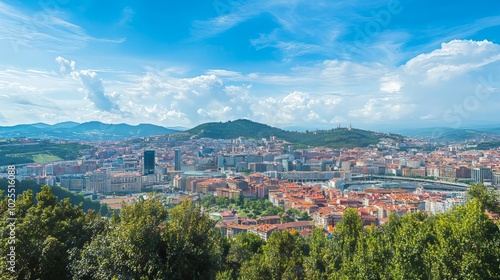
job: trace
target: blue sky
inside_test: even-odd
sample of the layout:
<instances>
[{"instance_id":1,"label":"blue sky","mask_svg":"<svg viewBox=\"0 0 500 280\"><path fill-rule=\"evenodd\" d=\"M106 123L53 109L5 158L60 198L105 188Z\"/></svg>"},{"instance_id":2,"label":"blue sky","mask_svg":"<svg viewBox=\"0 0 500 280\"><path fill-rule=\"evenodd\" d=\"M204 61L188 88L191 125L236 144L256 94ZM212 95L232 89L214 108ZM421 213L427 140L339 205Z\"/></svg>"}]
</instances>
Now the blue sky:
<instances>
[{"instance_id":1,"label":"blue sky","mask_svg":"<svg viewBox=\"0 0 500 280\"><path fill-rule=\"evenodd\" d=\"M327 128L351 123L357 127L385 130L397 128L443 126L465 127L477 124L500 124L498 105L500 101L500 4L490 1L454 1L453 5L424 0L342 1L262 0L152 1L103 1L39 0L35 1L0 1L0 125L13 125L21 123L75 121L81 122L95 120L111 123L151 123L167 126L192 126L209 121L223 121L245 118L281 127Z\"/></svg>"}]
</instances>

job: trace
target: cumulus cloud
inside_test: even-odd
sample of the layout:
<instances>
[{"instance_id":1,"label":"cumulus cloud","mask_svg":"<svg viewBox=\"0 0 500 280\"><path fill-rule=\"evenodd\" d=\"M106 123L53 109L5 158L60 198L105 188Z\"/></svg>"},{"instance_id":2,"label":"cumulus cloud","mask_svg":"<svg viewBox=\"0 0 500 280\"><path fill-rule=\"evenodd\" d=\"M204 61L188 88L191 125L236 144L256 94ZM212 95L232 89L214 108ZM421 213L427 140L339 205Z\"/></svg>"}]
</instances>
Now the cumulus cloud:
<instances>
[{"instance_id":1,"label":"cumulus cloud","mask_svg":"<svg viewBox=\"0 0 500 280\"><path fill-rule=\"evenodd\" d=\"M67 73L67 71L72 72L70 71L75 71L76 67L76 63L77 62L68 60L60 56L59 56L55 58L57 59L56 60L60 65L60 72Z\"/></svg>"},{"instance_id":2,"label":"cumulus cloud","mask_svg":"<svg viewBox=\"0 0 500 280\"><path fill-rule=\"evenodd\" d=\"M119 106L111 101L109 96L105 93L102 80L99 76L95 71L88 70L84 70L76 71L76 65L75 61L71 61L60 56L55 59L60 65L60 71L64 73L69 73L69 77L70 76L80 81L81 84L86 95L86 99L93 103L93 105L99 110L111 112L112 110L119 111Z\"/></svg>"},{"instance_id":3,"label":"cumulus cloud","mask_svg":"<svg viewBox=\"0 0 500 280\"><path fill-rule=\"evenodd\" d=\"M94 104L97 109L104 111L119 110L118 105L112 102L109 97L105 94L101 79L96 72L88 70L81 70L78 72L72 72L74 76L80 79L81 83L85 90L86 94L86 99L90 100Z\"/></svg>"},{"instance_id":4,"label":"cumulus cloud","mask_svg":"<svg viewBox=\"0 0 500 280\"><path fill-rule=\"evenodd\" d=\"M424 120L434 120L436 124L458 126L468 123L473 123L479 119L487 120L496 115L492 105L500 100L500 96L493 91L498 88L489 77L493 76L496 81L500 80L500 46L488 41L454 40L447 43L443 43L439 49L415 57L394 71L392 78L383 82L387 85L400 86L399 90L401 97L399 104L410 106L416 109L411 111L408 117L412 115ZM468 105L471 101L475 106Z\"/></svg>"},{"instance_id":5,"label":"cumulus cloud","mask_svg":"<svg viewBox=\"0 0 500 280\"><path fill-rule=\"evenodd\" d=\"M447 43L442 43L441 48L428 53L419 55L406 63L402 70L409 75L423 75L426 82L430 82L440 80L448 80L474 70L479 69L489 64L496 62L500 60L500 46L488 41L454 40Z\"/></svg>"},{"instance_id":6,"label":"cumulus cloud","mask_svg":"<svg viewBox=\"0 0 500 280\"><path fill-rule=\"evenodd\" d=\"M264 99L260 99L253 103L250 107L254 116L268 123L281 126L307 122L311 123L327 123L338 114L341 109L337 106L342 102L342 97L327 97L329 96L314 97L307 93L295 91L283 97L271 97Z\"/></svg>"}]
</instances>

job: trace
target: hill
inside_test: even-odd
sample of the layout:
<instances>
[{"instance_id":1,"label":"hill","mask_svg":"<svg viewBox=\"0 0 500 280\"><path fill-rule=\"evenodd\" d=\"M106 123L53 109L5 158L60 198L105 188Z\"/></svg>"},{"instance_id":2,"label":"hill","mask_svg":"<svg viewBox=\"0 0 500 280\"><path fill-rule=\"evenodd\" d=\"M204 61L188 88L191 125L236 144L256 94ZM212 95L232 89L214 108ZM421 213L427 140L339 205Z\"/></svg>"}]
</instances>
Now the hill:
<instances>
[{"instance_id":1,"label":"hill","mask_svg":"<svg viewBox=\"0 0 500 280\"><path fill-rule=\"evenodd\" d=\"M73 160L78 158L82 149L90 148L89 146L76 143L56 143L45 140L25 140L22 139L18 140L6 140L0 141L0 166L3 166L11 164L20 164L37 162L41 163L46 162L62 160Z\"/></svg>"},{"instance_id":2,"label":"hill","mask_svg":"<svg viewBox=\"0 0 500 280\"><path fill-rule=\"evenodd\" d=\"M372 144L376 144L382 140L394 141L398 141L402 140L402 136L398 135L374 132L365 130L346 128L337 128L329 130L305 131L307 132L288 131L248 120L242 119L234 121L205 123L186 131L192 138L198 138L231 139L241 137L257 139L268 138L271 136L275 136L279 139L295 144L298 147L305 147L309 146L316 147L322 147L339 148L344 147L348 148L359 147L365 147Z\"/></svg>"},{"instance_id":3,"label":"hill","mask_svg":"<svg viewBox=\"0 0 500 280\"><path fill-rule=\"evenodd\" d=\"M43 139L59 139L84 141L107 140L122 140L126 138L139 137L145 137L160 134L170 134L178 131L160 126L148 124L131 125L125 124L107 124L95 121L83 123L66 122L50 125L41 123L31 124L25 124L7 127L0 127L0 138L17 138L21 137Z\"/></svg>"},{"instance_id":4,"label":"hill","mask_svg":"<svg viewBox=\"0 0 500 280\"><path fill-rule=\"evenodd\" d=\"M500 128L456 128L437 127L433 128L410 129L397 131L411 137L420 137L428 139L435 141L444 142L458 142L479 140L493 138L498 138L500 135Z\"/></svg>"}]
</instances>

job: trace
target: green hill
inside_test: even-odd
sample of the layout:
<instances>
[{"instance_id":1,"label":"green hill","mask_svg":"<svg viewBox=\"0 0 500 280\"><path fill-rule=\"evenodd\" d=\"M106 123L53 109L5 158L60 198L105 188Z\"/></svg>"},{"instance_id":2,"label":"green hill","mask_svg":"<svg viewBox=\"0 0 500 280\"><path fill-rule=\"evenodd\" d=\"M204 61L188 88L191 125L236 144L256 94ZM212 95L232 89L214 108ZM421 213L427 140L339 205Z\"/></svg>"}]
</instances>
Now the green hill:
<instances>
[{"instance_id":1,"label":"green hill","mask_svg":"<svg viewBox=\"0 0 500 280\"><path fill-rule=\"evenodd\" d=\"M337 128L329 130L322 130L302 132L288 131L244 119L240 119L235 121L205 123L186 131L192 138L197 138L232 139L240 137L259 139L275 136L280 140L284 140L294 144L298 147L305 147L309 146L316 147L344 148L363 147L378 143L383 140L388 141L398 141L402 140L402 136L398 135L374 132L365 130L345 128Z\"/></svg>"},{"instance_id":2,"label":"green hill","mask_svg":"<svg viewBox=\"0 0 500 280\"><path fill-rule=\"evenodd\" d=\"M62 160L72 160L77 159L82 149L88 148L91 146L74 143L58 143L45 140L28 140L24 139L4 140L0 139L0 166L3 166L11 164L20 164L37 162L39 163Z\"/></svg>"}]
</instances>

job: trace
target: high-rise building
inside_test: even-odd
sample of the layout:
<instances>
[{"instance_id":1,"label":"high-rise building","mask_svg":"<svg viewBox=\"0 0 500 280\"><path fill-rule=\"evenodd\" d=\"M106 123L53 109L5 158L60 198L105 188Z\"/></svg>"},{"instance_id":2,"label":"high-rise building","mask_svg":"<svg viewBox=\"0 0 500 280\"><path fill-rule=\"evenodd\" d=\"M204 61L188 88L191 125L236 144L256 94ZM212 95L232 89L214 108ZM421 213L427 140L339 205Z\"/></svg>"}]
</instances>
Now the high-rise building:
<instances>
[{"instance_id":1,"label":"high-rise building","mask_svg":"<svg viewBox=\"0 0 500 280\"><path fill-rule=\"evenodd\" d=\"M492 185L499 187L500 187L500 171L496 171L492 173Z\"/></svg>"},{"instance_id":2,"label":"high-rise building","mask_svg":"<svg viewBox=\"0 0 500 280\"><path fill-rule=\"evenodd\" d=\"M181 169L182 158L182 154L180 149L175 149L174 160L174 167L175 171L180 171Z\"/></svg>"},{"instance_id":3,"label":"high-rise building","mask_svg":"<svg viewBox=\"0 0 500 280\"><path fill-rule=\"evenodd\" d=\"M143 174L145 175L154 174L155 172L155 151L153 150L146 150L144 151L143 166Z\"/></svg>"},{"instance_id":4,"label":"high-rise building","mask_svg":"<svg viewBox=\"0 0 500 280\"><path fill-rule=\"evenodd\" d=\"M472 178L471 169L467 167L463 166L461 166L456 168L456 178Z\"/></svg>"},{"instance_id":5,"label":"high-rise building","mask_svg":"<svg viewBox=\"0 0 500 280\"><path fill-rule=\"evenodd\" d=\"M284 171L284 172L288 172L293 170L293 166L292 161L291 161L287 159L283 159L282 162L283 167Z\"/></svg>"},{"instance_id":6,"label":"high-rise building","mask_svg":"<svg viewBox=\"0 0 500 280\"><path fill-rule=\"evenodd\" d=\"M225 166L225 160L224 156L220 155L218 156L217 157L217 164L218 168L219 168L223 169Z\"/></svg>"},{"instance_id":7,"label":"high-rise building","mask_svg":"<svg viewBox=\"0 0 500 280\"><path fill-rule=\"evenodd\" d=\"M472 169L472 178L475 183L481 183L485 181L486 180L491 180L492 178L492 172L491 168L479 167Z\"/></svg>"}]
</instances>

